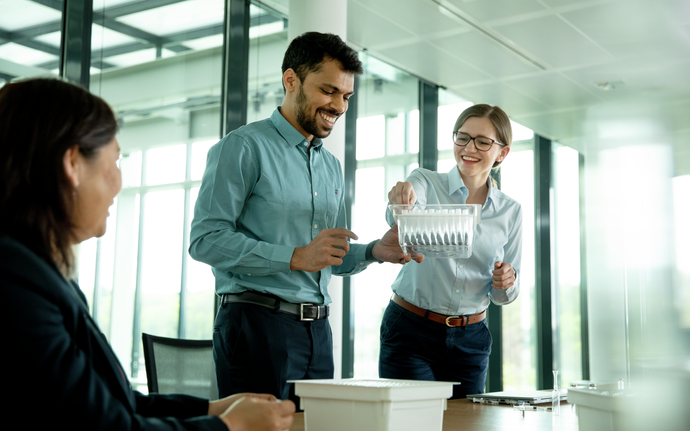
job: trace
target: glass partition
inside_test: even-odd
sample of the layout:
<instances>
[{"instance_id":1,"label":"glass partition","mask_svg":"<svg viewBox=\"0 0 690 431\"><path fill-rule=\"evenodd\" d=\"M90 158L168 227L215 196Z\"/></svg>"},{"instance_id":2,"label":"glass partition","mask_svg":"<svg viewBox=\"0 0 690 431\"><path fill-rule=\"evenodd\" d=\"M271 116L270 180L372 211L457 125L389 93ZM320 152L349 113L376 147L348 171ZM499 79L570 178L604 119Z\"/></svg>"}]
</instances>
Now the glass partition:
<instances>
[{"instance_id":1,"label":"glass partition","mask_svg":"<svg viewBox=\"0 0 690 431\"><path fill-rule=\"evenodd\" d=\"M552 262L553 293L552 327L557 328L554 343L555 368L559 370L559 379L561 387L567 387L571 383L582 379L582 361L580 287L581 272L580 263L580 225L579 154L577 150L553 142L552 155L553 159L552 174L554 188L552 209L554 216L552 230L553 239Z\"/></svg>"},{"instance_id":2,"label":"glass partition","mask_svg":"<svg viewBox=\"0 0 690 431\"><path fill-rule=\"evenodd\" d=\"M418 166L419 136L418 79L365 53L359 53L365 69L356 96L357 110L357 162L355 199L352 208L352 229L359 237L358 243L366 243L378 238L389 228L385 220L388 190L398 181L403 181L409 172ZM379 333L381 319L392 293L390 286L400 270L400 265L371 265L366 271L352 278L355 316L354 378L378 377Z\"/></svg>"},{"instance_id":3,"label":"glass partition","mask_svg":"<svg viewBox=\"0 0 690 431\"><path fill-rule=\"evenodd\" d=\"M520 294L514 302L501 308L502 312L503 374L504 390L529 389L536 389L536 337L535 254L534 207L534 153L532 140L513 142L511 151L505 162L501 164L501 190L521 204L523 213L523 234L522 265L520 275Z\"/></svg>"}]
</instances>

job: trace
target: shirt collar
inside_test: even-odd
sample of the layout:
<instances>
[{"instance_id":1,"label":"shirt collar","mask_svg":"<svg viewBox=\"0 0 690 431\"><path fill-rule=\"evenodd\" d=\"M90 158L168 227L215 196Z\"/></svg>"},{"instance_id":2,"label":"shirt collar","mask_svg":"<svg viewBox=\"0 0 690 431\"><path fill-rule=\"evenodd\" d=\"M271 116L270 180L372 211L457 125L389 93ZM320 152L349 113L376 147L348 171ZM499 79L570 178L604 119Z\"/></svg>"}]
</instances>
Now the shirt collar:
<instances>
[{"instance_id":1,"label":"shirt collar","mask_svg":"<svg viewBox=\"0 0 690 431\"><path fill-rule=\"evenodd\" d=\"M457 167L458 166L453 166L448 173L448 190L449 196L459 190L466 198L468 194L468 190L464 183ZM495 192L490 175L487 179L487 184L489 189L487 196L487 204L490 200L493 204L494 199L493 198Z\"/></svg>"},{"instance_id":2,"label":"shirt collar","mask_svg":"<svg viewBox=\"0 0 690 431\"><path fill-rule=\"evenodd\" d=\"M448 185L449 189L448 190L449 196L459 190L463 195L467 196L468 192L467 187L465 186L458 169L457 166L453 166L448 173Z\"/></svg>"},{"instance_id":3,"label":"shirt collar","mask_svg":"<svg viewBox=\"0 0 690 431\"><path fill-rule=\"evenodd\" d=\"M284 118L280 112L280 105L272 112L270 119L274 126L282 137L284 138L288 146L294 147L301 144L308 143L305 137L291 124ZM313 137L311 144L313 149L320 149L323 142L321 138Z\"/></svg>"}]
</instances>

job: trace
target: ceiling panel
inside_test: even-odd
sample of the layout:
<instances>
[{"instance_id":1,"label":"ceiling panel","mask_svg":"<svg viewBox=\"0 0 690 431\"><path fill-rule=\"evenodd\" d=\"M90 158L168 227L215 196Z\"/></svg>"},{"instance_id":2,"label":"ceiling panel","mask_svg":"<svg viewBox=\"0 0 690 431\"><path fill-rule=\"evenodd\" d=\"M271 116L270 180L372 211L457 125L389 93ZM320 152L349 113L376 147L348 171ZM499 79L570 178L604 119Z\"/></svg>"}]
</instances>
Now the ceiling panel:
<instances>
[{"instance_id":1,"label":"ceiling panel","mask_svg":"<svg viewBox=\"0 0 690 431\"><path fill-rule=\"evenodd\" d=\"M563 144L571 146L583 152L581 138L584 134L587 121L587 108L577 108L579 109L561 110L551 110L532 115L515 115L513 119L530 128L540 135L548 137Z\"/></svg>"},{"instance_id":2,"label":"ceiling panel","mask_svg":"<svg viewBox=\"0 0 690 431\"><path fill-rule=\"evenodd\" d=\"M412 33L371 12L370 10L355 2L350 2L348 5L348 41L356 44L363 48L370 49L377 45L384 45L395 41L411 39L415 37Z\"/></svg>"},{"instance_id":3,"label":"ceiling panel","mask_svg":"<svg viewBox=\"0 0 690 431\"><path fill-rule=\"evenodd\" d=\"M615 88L598 94L605 100L614 100L620 98L629 98L637 95L644 96L665 94L674 98L685 96L690 98L690 80L687 75L690 68L690 58L680 58L672 61L656 62L642 62L631 60L604 66L597 66L578 69L562 73L585 87L590 86L594 88L596 83L611 82Z\"/></svg>"},{"instance_id":4,"label":"ceiling panel","mask_svg":"<svg viewBox=\"0 0 690 431\"><path fill-rule=\"evenodd\" d=\"M528 94L533 98L552 108L571 108L599 103L601 99L557 73L543 73L538 76L518 79L509 81L504 83L524 94Z\"/></svg>"},{"instance_id":5,"label":"ceiling panel","mask_svg":"<svg viewBox=\"0 0 690 431\"><path fill-rule=\"evenodd\" d=\"M360 7L364 7L368 9L373 13L377 13L382 19L386 19L394 22L403 28L417 35L423 36L433 33L447 31L462 28L468 28L467 26L458 22L439 13L437 8L428 3L419 1L415 2L410 2L402 8L399 0L361 0L356 2L352 1L348 1L348 8L352 7L353 3L358 3Z\"/></svg>"},{"instance_id":6,"label":"ceiling panel","mask_svg":"<svg viewBox=\"0 0 690 431\"><path fill-rule=\"evenodd\" d=\"M510 17L515 17L521 15L545 10L546 8L535 0L446 0L446 2L482 21L488 21Z\"/></svg>"},{"instance_id":7,"label":"ceiling panel","mask_svg":"<svg viewBox=\"0 0 690 431\"><path fill-rule=\"evenodd\" d=\"M616 57L656 57L668 55L685 55L690 56L690 39L685 40L678 38L679 26L671 20L665 12L661 11L657 4L636 0L627 0L623 2L614 2L585 9L561 14L564 18L575 26Z\"/></svg>"},{"instance_id":8,"label":"ceiling panel","mask_svg":"<svg viewBox=\"0 0 690 431\"><path fill-rule=\"evenodd\" d=\"M381 54L396 64L406 64L411 66L407 70L430 81L440 85L455 84L467 84L479 82L484 82L490 78L487 74L451 56L427 42L422 41L402 46L379 50Z\"/></svg>"},{"instance_id":9,"label":"ceiling panel","mask_svg":"<svg viewBox=\"0 0 690 431\"><path fill-rule=\"evenodd\" d=\"M542 71L533 64L528 62L494 41L476 31L433 40L431 43L480 68L489 75L496 78L504 78L519 75Z\"/></svg>"},{"instance_id":10,"label":"ceiling panel","mask_svg":"<svg viewBox=\"0 0 690 431\"><path fill-rule=\"evenodd\" d=\"M547 16L519 23L515 23L494 27L495 31L512 41L520 47L538 58L541 62L556 68L577 66L584 62L591 63L611 60L611 56L593 43L588 40L565 22L556 16Z\"/></svg>"},{"instance_id":11,"label":"ceiling panel","mask_svg":"<svg viewBox=\"0 0 690 431\"><path fill-rule=\"evenodd\" d=\"M500 106L511 118L517 114L529 113L547 111L549 108L542 103L534 100L530 97L502 83L489 83L487 84L468 86L470 87L455 88L451 87L450 90L454 91L476 104L483 103ZM521 123L529 127L527 123Z\"/></svg>"}]
</instances>

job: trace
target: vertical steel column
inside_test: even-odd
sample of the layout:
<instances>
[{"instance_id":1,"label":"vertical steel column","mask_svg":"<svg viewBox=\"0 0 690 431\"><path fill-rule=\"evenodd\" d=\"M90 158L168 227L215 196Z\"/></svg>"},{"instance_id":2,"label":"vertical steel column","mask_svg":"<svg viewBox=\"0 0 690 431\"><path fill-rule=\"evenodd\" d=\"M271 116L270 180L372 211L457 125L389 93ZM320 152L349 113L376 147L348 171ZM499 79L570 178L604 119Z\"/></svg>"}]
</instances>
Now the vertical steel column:
<instances>
[{"instance_id":1,"label":"vertical steel column","mask_svg":"<svg viewBox=\"0 0 690 431\"><path fill-rule=\"evenodd\" d=\"M588 304L587 275L586 244L586 237L585 230L586 226L585 197L585 162L584 157L580 152L579 157L579 204L580 226L580 298L581 338L581 353L582 379L586 380L590 379L589 343Z\"/></svg>"},{"instance_id":2,"label":"vertical steel column","mask_svg":"<svg viewBox=\"0 0 690 431\"><path fill-rule=\"evenodd\" d=\"M64 0L62 21L59 69L60 76L71 82L88 89L90 81L91 43L91 38L93 15L93 0Z\"/></svg>"},{"instance_id":3,"label":"vertical steel column","mask_svg":"<svg viewBox=\"0 0 690 431\"><path fill-rule=\"evenodd\" d=\"M424 81L419 80L419 166L426 169L437 170L438 152L438 87Z\"/></svg>"},{"instance_id":4,"label":"vertical steel column","mask_svg":"<svg viewBox=\"0 0 690 431\"><path fill-rule=\"evenodd\" d=\"M357 108L357 100L352 100L346 113L344 174L345 202L346 215L348 222L352 224L352 207L355 197L355 184L357 164L356 156ZM350 277L343 277L343 299L342 346L342 378L352 378L354 374L354 324L355 320L354 307L355 299ZM354 86L355 95L359 88L359 77L355 75Z\"/></svg>"},{"instance_id":5,"label":"vertical steel column","mask_svg":"<svg viewBox=\"0 0 690 431\"><path fill-rule=\"evenodd\" d=\"M250 16L250 0L225 0L224 40L223 44L221 90L221 137L247 123L248 77L249 34Z\"/></svg>"},{"instance_id":6,"label":"vertical steel column","mask_svg":"<svg viewBox=\"0 0 690 431\"><path fill-rule=\"evenodd\" d=\"M552 163L552 144L550 140L535 134L534 164L535 170L535 220L536 306L537 353L536 360L537 389L548 389L553 387L553 377L552 372L554 364L552 316L551 266L550 217L550 197L552 185L551 167Z\"/></svg>"},{"instance_id":7,"label":"vertical steel column","mask_svg":"<svg viewBox=\"0 0 690 431\"><path fill-rule=\"evenodd\" d=\"M493 341L489 358L489 363L485 386L487 392L498 392L503 390L502 349L502 308L490 302L487 312L487 323Z\"/></svg>"},{"instance_id":8,"label":"vertical steel column","mask_svg":"<svg viewBox=\"0 0 690 431\"><path fill-rule=\"evenodd\" d=\"M493 341L489 362L485 387L487 392L497 392L503 390L502 333L502 307L494 304L490 302L487 312L487 323ZM496 182L500 191L501 185L501 173L500 168L495 170L491 169L490 175Z\"/></svg>"}]
</instances>

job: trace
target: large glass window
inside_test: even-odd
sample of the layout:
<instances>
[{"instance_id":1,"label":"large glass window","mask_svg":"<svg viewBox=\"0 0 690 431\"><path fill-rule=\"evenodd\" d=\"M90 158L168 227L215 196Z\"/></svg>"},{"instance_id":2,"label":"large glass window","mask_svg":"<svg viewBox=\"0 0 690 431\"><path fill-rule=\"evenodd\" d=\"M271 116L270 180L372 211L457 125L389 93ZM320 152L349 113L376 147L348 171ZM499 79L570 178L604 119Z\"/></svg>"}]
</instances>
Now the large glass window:
<instances>
[{"instance_id":1,"label":"large glass window","mask_svg":"<svg viewBox=\"0 0 690 431\"><path fill-rule=\"evenodd\" d=\"M220 105L224 0L187 0L163 5L159 2L126 2L115 0L96 0L94 7L91 90L109 102L116 112L121 126L118 138L122 152L123 189L111 211L107 235L84 243L80 257L80 281L91 302L95 316L136 385L144 385L141 333L145 332L160 336L202 339L211 338L213 328L214 278L210 267L192 259L187 253L191 220L209 148L218 141L221 119ZM287 45L286 20L276 12L251 5L249 92L248 121L267 117L282 100L280 60ZM118 316L118 325L110 325L111 316Z\"/></svg>"},{"instance_id":2,"label":"large glass window","mask_svg":"<svg viewBox=\"0 0 690 431\"><path fill-rule=\"evenodd\" d=\"M467 108L473 105L472 103L444 89L439 89L438 124L438 153L437 172L449 172L452 167L457 165L454 156L454 144L452 140L452 135L455 123L460 114Z\"/></svg>"},{"instance_id":3,"label":"large glass window","mask_svg":"<svg viewBox=\"0 0 690 431\"><path fill-rule=\"evenodd\" d=\"M352 229L359 237L358 243L366 243L381 237L389 228L385 220L388 190L398 181L403 181L412 169L418 167L419 136L418 79L365 53L360 53L364 68L356 98L358 118L357 123L357 162L355 200L352 210ZM379 329L384 310L392 294L391 285L400 269L399 265L371 265L366 271L352 278L355 316L354 378L378 377Z\"/></svg>"},{"instance_id":4,"label":"large glass window","mask_svg":"<svg viewBox=\"0 0 690 431\"><path fill-rule=\"evenodd\" d=\"M38 2L23 0L4 0L0 5L0 87L14 79L38 76L57 76L58 72L61 31L61 20L62 0L57 0L53 2Z\"/></svg>"},{"instance_id":5,"label":"large glass window","mask_svg":"<svg viewBox=\"0 0 690 431\"><path fill-rule=\"evenodd\" d=\"M552 312L552 327L557 328L554 346L555 368L559 369L559 378L561 386L569 386L571 382L582 380L581 310L580 312L580 232L579 153L574 149L553 143L553 165L552 175L554 188L552 209L554 213L552 230L554 249L552 253L554 264L552 270L554 305Z\"/></svg>"},{"instance_id":6,"label":"large glass window","mask_svg":"<svg viewBox=\"0 0 690 431\"><path fill-rule=\"evenodd\" d=\"M211 269L192 260L187 252L192 211L210 145L218 141L220 126L221 54L224 2L220 0L181 1L163 5L158 2L124 2L95 0L92 34L91 91L109 101L120 121L118 140L122 151L123 188L111 213L108 230L104 238L88 240L83 246L80 283L93 288L90 293L94 314L136 386L144 383L141 333L184 338L211 338L213 325L214 284ZM117 315L117 325L109 323ZM93 265L86 265L91 257Z\"/></svg>"},{"instance_id":7,"label":"large glass window","mask_svg":"<svg viewBox=\"0 0 690 431\"><path fill-rule=\"evenodd\" d=\"M503 381L505 390L526 389L536 389L536 337L535 254L534 211L534 163L533 140L513 141L511 152L501 167L501 190L521 204L523 215L523 242L520 278L520 294L514 302L501 308L502 314Z\"/></svg>"}]
</instances>

